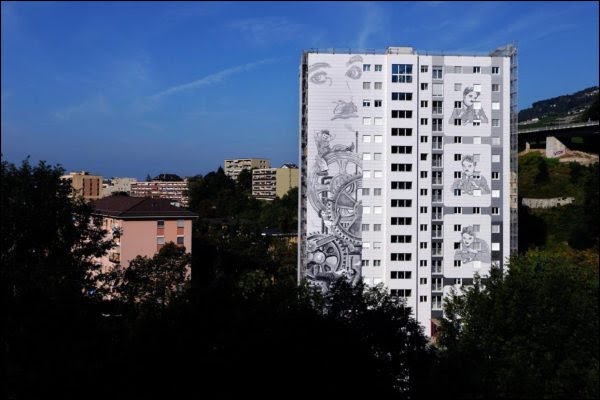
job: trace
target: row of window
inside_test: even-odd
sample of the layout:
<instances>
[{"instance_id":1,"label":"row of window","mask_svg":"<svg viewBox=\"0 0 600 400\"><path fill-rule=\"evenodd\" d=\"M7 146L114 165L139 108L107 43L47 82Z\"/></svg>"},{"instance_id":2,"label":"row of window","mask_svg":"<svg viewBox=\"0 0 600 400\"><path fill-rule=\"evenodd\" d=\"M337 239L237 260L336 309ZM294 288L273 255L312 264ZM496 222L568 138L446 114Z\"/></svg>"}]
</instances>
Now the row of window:
<instances>
[{"instance_id":1,"label":"row of window","mask_svg":"<svg viewBox=\"0 0 600 400\"><path fill-rule=\"evenodd\" d=\"M363 71L366 72L370 72L371 70L371 64L363 64ZM374 67L374 71L377 72L381 72L382 70L382 64L375 64Z\"/></svg>"},{"instance_id":2,"label":"row of window","mask_svg":"<svg viewBox=\"0 0 600 400\"><path fill-rule=\"evenodd\" d=\"M157 228L160 229L164 228L165 222L164 220L157 220ZM184 221L183 219L179 219L178 221L177 219L177 227L179 228L183 228L184 226Z\"/></svg>"},{"instance_id":3,"label":"row of window","mask_svg":"<svg viewBox=\"0 0 600 400\"><path fill-rule=\"evenodd\" d=\"M432 66L432 75L433 79L442 79L443 66ZM464 67L466 71L470 70L473 73L481 73L481 66L470 66L468 67ZM452 67L446 67L448 68L452 68L453 73L463 73L463 66L454 66ZM500 67L496 66L492 66L492 74L500 74ZM421 65L421 73L428 73L428 65Z\"/></svg>"},{"instance_id":4,"label":"row of window","mask_svg":"<svg viewBox=\"0 0 600 400\"><path fill-rule=\"evenodd\" d=\"M157 245L164 245L165 243L165 237L163 236L157 236ZM184 243L184 236L177 236L176 240L176 244L179 245L183 245Z\"/></svg>"},{"instance_id":5,"label":"row of window","mask_svg":"<svg viewBox=\"0 0 600 400\"><path fill-rule=\"evenodd\" d=\"M473 196L478 197L482 196L482 190L480 189L475 189L471 192ZM500 190L492 190L491 192L492 198L499 198L500 196ZM458 197L462 196L462 190L460 189L454 189L453 194L454 196Z\"/></svg>"}]
</instances>

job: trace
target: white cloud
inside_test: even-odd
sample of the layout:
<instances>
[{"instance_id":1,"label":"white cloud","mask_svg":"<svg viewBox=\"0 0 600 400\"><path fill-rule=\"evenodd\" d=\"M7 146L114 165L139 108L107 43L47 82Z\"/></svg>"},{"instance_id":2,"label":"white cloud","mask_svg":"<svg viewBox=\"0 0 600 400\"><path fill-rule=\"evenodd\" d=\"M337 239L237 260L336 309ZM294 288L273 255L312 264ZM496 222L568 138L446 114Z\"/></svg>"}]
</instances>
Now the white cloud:
<instances>
[{"instance_id":1,"label":"white cloud","mask_svg":"<svg viewBox=\"0 0 600 400\"><path fill-rule=\"evenodd\" d=\"M79 104L69 106L57 111L53 112L53 116L57 119L63 121L69 120L76 117L94 114L108 114L112 113L112 109L110 105L102 95L95 98L87 100Z\"/></svg>"},{"instance_id":2,"label":"white cloud","mask_svg":"<svg viewBox=\"0 0 600 400\"><path fill-rule=\"evenodd\" d=\"M364 49L367 47L369 38L374 34L381 32L384 28L386 20L380 7L370 3L362 3L364 10L364 20L356 42L356 47L359 49Z\"/></svg>"}]
</instances>

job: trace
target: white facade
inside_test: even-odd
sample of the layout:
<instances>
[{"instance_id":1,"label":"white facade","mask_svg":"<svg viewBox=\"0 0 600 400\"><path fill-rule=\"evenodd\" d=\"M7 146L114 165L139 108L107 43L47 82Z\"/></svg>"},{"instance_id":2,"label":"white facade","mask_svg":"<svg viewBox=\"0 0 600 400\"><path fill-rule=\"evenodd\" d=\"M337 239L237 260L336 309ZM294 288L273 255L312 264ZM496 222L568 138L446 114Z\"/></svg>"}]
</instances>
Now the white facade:
<instances>
[{"instance_id":1,"label":"white facade","mask_svg":"<svg viewBox=\"0 0 600 400\"><path fill-rule=\"evenodd\" d=\"M516 58L511 46L490 56L449 56L419 55L410 48L390 48L382 54L362 54L305 52L301 68L301 153L299 279L307 279L326 290L333 280L344 276L356 282L361 276L368 285L384 284L393 294L403 299L430 336L433 319L441 317L442 296L451 288L471 284L475 272L485 278L493 264L502 266L516 246Z\"/></svg>"}]
</instances>

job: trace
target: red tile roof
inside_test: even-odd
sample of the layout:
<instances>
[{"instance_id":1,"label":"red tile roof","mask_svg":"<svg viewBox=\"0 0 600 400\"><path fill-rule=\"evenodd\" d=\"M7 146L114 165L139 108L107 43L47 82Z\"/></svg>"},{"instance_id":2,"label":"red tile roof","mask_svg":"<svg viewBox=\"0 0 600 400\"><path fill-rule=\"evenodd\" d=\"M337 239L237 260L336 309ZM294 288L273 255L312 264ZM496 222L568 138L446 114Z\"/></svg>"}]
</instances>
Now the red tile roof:
<instances>
[{"instance_id":1,"label":"red tile roof","mask_svg":"<svg viewBox=\"0 0 600 400\"><path fill-rule=\"evenodd\" d=\"M186 219L197 218L198 215L185 209L171 205L172 200L167 199L144 197L116 196L110 196L95 201L91 203L94 210L94 214L114 217L122 219L140 219L157 217L158 218L173 218Z\"/></svg>"}]
</instances>

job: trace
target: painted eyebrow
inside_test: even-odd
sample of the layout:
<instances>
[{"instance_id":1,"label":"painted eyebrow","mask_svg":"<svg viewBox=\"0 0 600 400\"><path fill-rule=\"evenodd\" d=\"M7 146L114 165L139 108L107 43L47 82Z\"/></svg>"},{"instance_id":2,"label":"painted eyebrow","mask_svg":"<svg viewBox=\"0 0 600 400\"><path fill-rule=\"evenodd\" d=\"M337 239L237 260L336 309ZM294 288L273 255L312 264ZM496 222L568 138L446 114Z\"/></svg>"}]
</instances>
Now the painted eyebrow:
<instances>
[{"instance_id":1,"label":"painted eyebrow","mask_svg":"<svg viewBox=\"0 0 600 400\"><path fill-rule=\"evenodd\" d=\"M356 56L352 56L346 64L348 66L353 63L358 62L363 62L363 60L362 56L358 55L354 55Z\"/></svg>"},{"instance_id":2,"label":"painted eyebrow","mask_svg":"<svg viewBox=\"0 0 600 400\"><path fill-rule=\"evenodd\" d=\"M318 69L331 67L329 63L320 62L318 63L312 64L308 69L308 73L311 73L317 70Z\"/></svg>"}]
</instances>

